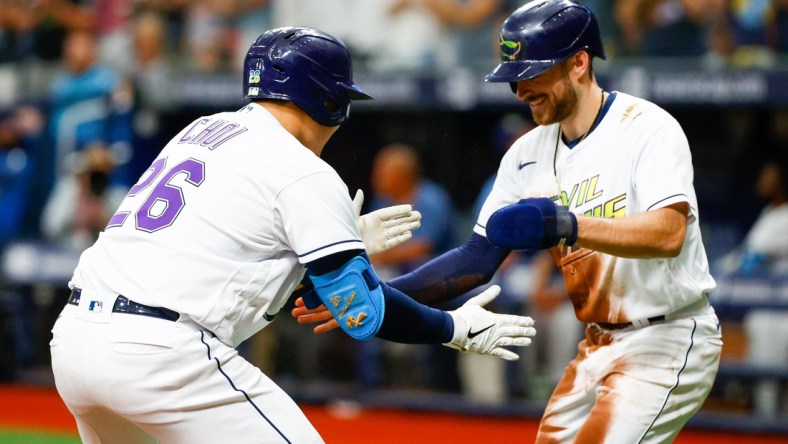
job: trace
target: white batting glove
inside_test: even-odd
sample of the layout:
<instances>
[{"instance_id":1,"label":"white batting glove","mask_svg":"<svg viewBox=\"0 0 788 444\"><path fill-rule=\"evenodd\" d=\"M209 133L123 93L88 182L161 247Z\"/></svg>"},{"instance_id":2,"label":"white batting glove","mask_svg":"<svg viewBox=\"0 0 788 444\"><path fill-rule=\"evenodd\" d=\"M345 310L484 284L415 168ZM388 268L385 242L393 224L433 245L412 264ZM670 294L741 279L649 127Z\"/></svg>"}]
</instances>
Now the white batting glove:
<instances>
[{"instance_id":1,"label":"white batting glove","mask_svg":"<svg viewBox=\"0 0 788 444\"><path fill-rule=\"evenodd\" d=\"M494 285L481 293L470 299L458 309L448 312L454 320L454 334L451 342L443 344L448 347L457 349L464 352L473 352L481 354L489 354L510 361L518 360L520 356L502 347L509 346L527 346L531 344L531 338L536 334L536 330L532 327L534 322L530 317L493 313L481 308L500 294L500 286Z\"/></svg>"},{"instance_id":2,"label":"white batting glove","mask_svg":"<svg viewBox=\"0 0 788 444\"><path fill-rule=\"evenodd\" d=\"M363 190L358 190L353 200L354 208L358 216L358 226L366 251L369 256L385 251L406 241L412 237L412 231L420 226L421 213L412 210L412 206L407 204L388 207L368 213L362 216L360 214L364 198Z\"/></svg>"}]
</instances>

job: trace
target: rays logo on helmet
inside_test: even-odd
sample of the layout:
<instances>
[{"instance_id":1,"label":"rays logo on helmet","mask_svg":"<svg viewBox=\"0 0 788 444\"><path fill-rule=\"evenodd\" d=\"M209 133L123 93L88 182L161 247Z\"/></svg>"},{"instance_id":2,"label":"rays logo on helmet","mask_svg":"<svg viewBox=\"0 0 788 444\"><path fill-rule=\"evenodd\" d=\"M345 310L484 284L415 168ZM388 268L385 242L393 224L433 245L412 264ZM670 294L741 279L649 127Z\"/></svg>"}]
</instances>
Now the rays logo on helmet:
<instances>
[{"instance_id":1,"label":"rays logo on helmet","mask_svg":"<svg viewBox=\"0 0 788 444\"><path fill-rule=\"evenodd\" d=\"M520 52L522 48L521 42L517 42L504 40L503 35L499 36L500 55L502 59L515 60L517 56Z\"/></svg>"},{"instance_id":2,"label":"rays logo on helmet","mask_svg":"<svg viewBox=\"0 0 788 444\"><path fill-rule=\"evenodd\" d=\"M248 81L250 84L255 83L259 83L261 78L261 71L258 69L251 69L253 70L249 70L249 79Z\"/></svg>"}]
</instances>

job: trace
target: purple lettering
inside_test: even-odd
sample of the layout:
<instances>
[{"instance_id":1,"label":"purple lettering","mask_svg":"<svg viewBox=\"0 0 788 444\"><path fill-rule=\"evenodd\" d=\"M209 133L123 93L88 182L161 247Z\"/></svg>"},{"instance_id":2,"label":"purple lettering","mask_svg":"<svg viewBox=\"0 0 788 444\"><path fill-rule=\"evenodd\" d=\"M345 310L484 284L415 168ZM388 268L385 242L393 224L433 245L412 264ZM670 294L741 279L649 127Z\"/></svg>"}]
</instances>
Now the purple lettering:
<instances>
[{"instance_id":1,"label":"purple lettering","mask_svg":"<svg viewBox=\"0 0 788 444\"><path fill-rule=\"evenodd\" d=\"M247 128L244 127L232 133L228 134L224 137L218 140L210 146L208 148L212 150L216 149L218 147L227 141L247 131Z\"/></svg>"},{"instance_id":2,"label":"purple lettering","mask_svg":"<svg viewBox=\"0 0 788 444\"><path fill-rule=\"evenodd\" d=\"M190 158L173 167L170 171L166 173L154 188L151 194L136 213L136 225L138 229L149 232L155 232L172 224L186 204L182 188L170 183L175 176L182 173L186 174L185 182L198 187L204 181L205 167L203 162ZM162 202L166 208L156 214L151 214L151 210L157 202Z\"/></svg>"},{"instance_id":3,"label":"purple lettering","mask_svg":"<svg viewBox=\"0 0 788 444\"><path fill-rule=\"evenodd\" d=\"M207 123L210 119L206 118L202 118L195 122L189 129L181 138L178 143L185 143L190 141L192 131L199 125L201 125Z\"/></svg>"}]
</instances>

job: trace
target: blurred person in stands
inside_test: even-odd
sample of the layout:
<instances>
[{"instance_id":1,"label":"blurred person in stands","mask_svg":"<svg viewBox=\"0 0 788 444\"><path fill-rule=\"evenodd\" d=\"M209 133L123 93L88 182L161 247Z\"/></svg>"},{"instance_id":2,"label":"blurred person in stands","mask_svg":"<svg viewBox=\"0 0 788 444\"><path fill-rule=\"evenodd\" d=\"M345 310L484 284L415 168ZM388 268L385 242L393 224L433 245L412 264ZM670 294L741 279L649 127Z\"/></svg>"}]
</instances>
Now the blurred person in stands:
<instances>
[{"instance_id":1,"label":"blurred person in stands","mask_svg":"<svg viewBox=\"0 0 788 444\"><path fill-rule=\"evenodd\" d=\"M50 108L50 135L52 142L50 165L45 170L52 171L53 175L69 174L69 158L94 142L101 142L112 149L116 167L112 180L124 184L129 184L131 180L127 164L132 155L132 135L131 120L133 105L132 86L113 69L97 62L97 39L92 33L77 31L69 34L63 43L64 51L63 68L52 83L49 90Z\"/></svg>"},{"instance_id":2,"label":"blurred person in stands","mask_svg":"<svg viewBox=\"0 0 788 444\"><path fill-rule=\"evenodd\" d=\"M744 275L757 274L783 275L788 273L788 236L784 236L784 231L788 224L788 165L785 159L777 157L768 160L763 164L755 186L755 190L758 197L766 202L766 204L739 247L722 258L717 266L719 273Z\"/></svg>"},{"instance_id":3,"label":"blurred person in stands","mask_svg":"<svg viewBox=\"0 0 788 444\"><path fill-rule=\"evenodd\" d=\"M31 29L33 55L37 58L46 61L54 62L60 60L64 53L61 43L71 33L77 31L93 31L96 21L96 12L94 2L82 0L42 0L33 2L32 8L27 9L30 14L28 18Z\"/></svg>"},{"instance_id":4,"label":"blurred person in stands","mask_svg":"<svg viewBox=\"0 0 788 444\"><path fill-rule=\"evenodd\" d=\"M382 278L387 279L409 272L436 256L452 248L455 242L453 219L454 209L448 192L443 186L424 177L421 159L416 148L408 144L395 142L383 146L374 157L370 179L373 198L370 203L370 211L403 204L411 204L422 216L420 227L409 241L374 256L371 261ZM447 377L447 367L449 375L457 375L454 366L455 353L443 353L442 347L427 345L402 345L370 341L358 344L358 374L364 385L375 386L383 383L386 378L381 367L384 357L395 357L392 362L401 364L384 366L389 371L391 382L395 384L423 384L446 390L458 389L456 379Z\"/></svg>"},{"instance_id":5,"label":"blurred person in stands","mask_svg":"<svg viewBox=\"0 0 788 444\"><path fill-rule=\"evenodd\" d=\"M454 210L447 190L441 185L423 176L421 159L415 148L404 143L393 143L383 147L376 155L373 163L371 175L371 186L374 197L371 202L371 209L375 210L390 206L410 203L422 214L421 227L413 233L413 237L410 241L375 256L372 261L381 275L396 276L411 271L433 257L446 251L453 247L455 242L452 214Z\"/></svg>"},{"instance_id":6,"label":"blurred person in stands","mask_svg":"<svg viewBox=\"0 0 788 444\"><path fill-rule=\"evenodd\" d=\"M29 7L22 1L6 1L1 2L0 11L0 63L9 62L18 62L28 55L30 51L25 43L28 31L32 23Z\"/></svg>"},{"instance_id":7,"label":"blurred person in stands","mask_svg":"<svg viewBox=\"0 0 788 444\"><path fill-rule=\"evenodd\" d=\"M133 15L137 0L94 0L95 6L95 30L98 41L98 52L100 61L123 73L130 73L134 68L134 58L127 55L133 51Z\"/></svg>"},{"instance_id":8,"label":"blurred person in stands","mask_svg":"<svg viewBox=\"0 0 788 444\"><path fill-rule=\"evenodd\" d=\"M514 3L510 0L395 0L390 9L392 15L396 15L402 11L409 10L428 14L432 16L443 26L447 27L452 39L454 50L458 51L457 60L462 59L462 66L480 68L485 68L496 59L498 51L497 46L493 44L499 27L505 16L505 11L513 9L508 3Z\"/></svg>"},{"instance_id":9,"label":"blurred person in stands","mask_svg":"<svg viewBox=\"0 0 788 444\"><path fill-rule=\"evenodd\" d=\"M788 239L785 235L785 229L788 225L788 164L784 154L765 161L755 186L757 195L767 202L740 246L722 259L720 271L735 276L755 275L783 280L788 273ZM764 308L747 309L742 321L747 341L747 362L760 368L784 369L788 362L788 312L783 308ZM781 410L784 397L779 379L766 377L756 380L753 389L754 410L759 416L772 418ZM768 304L775 301L764 301Z\"/></svg>"},{"instance_id":10,"label":"blurred person in stands","mask_svg":"<svg viewBox=\"0 0 788 444\"><path fill-rule=\"evenodd\" d=\"M788 0L776 0L776 3L773 23L771 27L770 37L772 42L772 45L776 52L784 54L788 52Z\"/></svg>"},{"instance_id":11,"label":"blurred person in stands","mask_svg":"<svg viewBox=\"0 0 788 444\"><path fill-rule=\"evenodd\" d=\"M146 170L155 157L160 146L166 142L165 132L160 124L162 112L173 111L175 106L175 96L172 92L173 88L173 78L170 73L172 68L166 52L166 23L163 13L153 10L142 10L135 17L133 22L134 48L134 69L131 76L135 95L134 117L133 119L134 147L129 169L136 172L132 175L137 175Z\"/></svg>"},{"instance_id":12,"label":"blurred person in stands","mask_svg":"<svg viewBox=\"0 0 788 444\"><path fill-rule=\"evenodd\" d=\"M706 41L709 27L714 20L718 20L725 6L725 2L720 0L616 0L614 14L621 33L623 45L622 49L625 54L665 56L701 56L709 50Z\"/></svg>"},{"instance_id":13,"label":"blurred person in stands","mask_svg":"<svg viewBox=\"0 0 788 444\"><path fill-rule=\"evenodd\" d=\"M216 72L227 71L234 56L234 48L233 29L230 22L233 11L234 2L218 0L194 0L184 4L183 49L188 56L190 69L200 72ZM251 42L243 42L242 46L248 47Z\"/></svg>"},{"instance_id":14,"label":"blurred person in stands","mask_svg":"<svg viewBox=\"0 0 788 444\"><path fill-rule=\"evenodd\" d=\"M112 151L105 146L97 143L80 152L72 174L62 178L58 181L44 209L41 222L41 231L47 239L78 250L86 248L96 240L123 199L128 189L122 186L110 184L110 178L115 167Z\"/></svg>"},{"instance_id":15,"label":"blurred person in stands","mask_svg":"<svg viewBox=\"0 0 788 444\"><path fill-rule=\"evenodd\" d=\"M272 12L274 0L245 0L241 1L236 1L233 7L232 14L233 26L237 35L236 40L237 40L234 51L234 57L236 61L235 66L240 67L246 55L249 43L254 41L257 37L260 29L270 29L272 26Z\"/></svg>"},{"instance_id":16,"label":"blurred person in stands","mask_svg":"<svg viewBox=\"0 0 788 444\"><path fill-rule=\"evenodd\" d=\"M342 39L356 56L360 68L376 71L420 71L452 67L457 62L453 44L447 44L449 36L447 29L435 16L423 8L399 8L399 0L289 0L273 2L273 26L283 26L297 22L309 26L316 26Z\"/></svg>"},{"instance_id":17,"label":"blurred person in stands","mask_svg":"<svg viewBox=\"0 0 788 444\"><path fill-rule=\"evenodd\" d=\"M0 119L0 244L19 239L21 237L34 234L26 223L26 218L35 212L34 204L31 200L33 196L34 176L35 167L45 123L43 115L38 108L30 105L20 105L4 118Z\"/></svg>"}]
</instances>

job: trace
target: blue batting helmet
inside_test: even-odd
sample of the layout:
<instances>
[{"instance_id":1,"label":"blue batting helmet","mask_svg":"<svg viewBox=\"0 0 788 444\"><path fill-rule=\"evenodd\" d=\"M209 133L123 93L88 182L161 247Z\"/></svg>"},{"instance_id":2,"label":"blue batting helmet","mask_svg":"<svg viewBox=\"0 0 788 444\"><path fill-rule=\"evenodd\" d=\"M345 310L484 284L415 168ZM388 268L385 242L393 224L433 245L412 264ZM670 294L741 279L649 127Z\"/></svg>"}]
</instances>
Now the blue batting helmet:
<instances>
[{"instance_id":1,"label":"blue batting helmet","mask_svg":"<svg viewBox=\"0 0 788 444\"><path fill-rule=\"evenodd\" d=\"M351 55L344 43L329 34L309 28L286 27L270 30L259 36L249 49L244 62L243 94L245 98L292 101L322 126L337 126L349 118L351 100L361 100L373 98L353 83Z\"/></svg>"},{"instance_id":2,"label":"blue batting helmet","mask_svg":"<svg viewBox=\"0 0 788 444\"><path fill-rule=\"evenodd\" d=\"M591 55L606 59L597 21L592 12L584 5L574 0L536 0L530 2L513 12L503 23L499 39L501 63L484 78L489 82L511 82L516 92L516 82L533 78L566 59L578 51L585 50Z\"/></svg>"}]
</instances>

